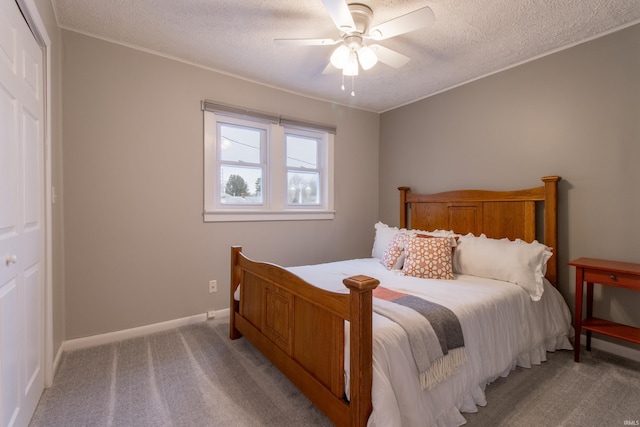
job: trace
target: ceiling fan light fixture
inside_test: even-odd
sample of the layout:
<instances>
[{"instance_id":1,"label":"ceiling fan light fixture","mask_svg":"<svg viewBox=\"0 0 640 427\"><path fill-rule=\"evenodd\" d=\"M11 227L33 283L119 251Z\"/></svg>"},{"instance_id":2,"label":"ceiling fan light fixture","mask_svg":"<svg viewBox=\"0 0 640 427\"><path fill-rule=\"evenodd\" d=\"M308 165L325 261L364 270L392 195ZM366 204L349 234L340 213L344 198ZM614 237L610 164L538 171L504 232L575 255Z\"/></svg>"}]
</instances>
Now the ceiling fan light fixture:
<instances>
[{"instance_id":1,"label":"ceiling fan light fixture","mask_svg":"<svg viewBox=\"0 0 640 427\"><path fill-rule=\"evenodd\" d=\"M368 70L372 68L378 61L378 59L376 55L372 49L366 46L362 46L357 53L360 64L364 70Z\"/></svg>"},{"instance_id":2,"label":"ceiling fan light fixture","mask_svg":"<svg viewBox=\"0 0 640 427\"><path fill-rule=\"evenodd\" d=\"M355 51L350 51L349 54L348 59L346 63L343 68L343 75L348 76L357 76L359 71L358 59L357 55Z\"/></svg>"},{"instance_id":3,"label":"ceiling fan light fixture","mask_svg":"<svg viewBox=\"0 0 640 427\"><path fill-rule=\"evenodd\" d=\"M351 52L349 48L346 45L342 44L337 48L335 49L330 58L330 61L333 66L339 69L343 69L347 63Z\"/></svg>"}]
</instances>

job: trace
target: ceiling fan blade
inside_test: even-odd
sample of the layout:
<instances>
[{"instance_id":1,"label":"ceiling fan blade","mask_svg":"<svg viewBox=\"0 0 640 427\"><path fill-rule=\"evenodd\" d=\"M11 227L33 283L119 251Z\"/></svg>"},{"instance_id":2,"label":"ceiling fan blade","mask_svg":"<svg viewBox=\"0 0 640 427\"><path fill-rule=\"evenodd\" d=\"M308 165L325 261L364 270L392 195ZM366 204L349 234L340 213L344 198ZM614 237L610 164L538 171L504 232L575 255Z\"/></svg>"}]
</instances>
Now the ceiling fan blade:
<instances>
[{"instance_id":1,"label":"ceiling fan blade","mask_svg":"<svg viewBox=\"0 0 640 427\"><path fill-rule=\"evenodd\" d=\"M339 70L332 65L330 61L325 68L323 70L321 74L325 75L328 74L334 74Z\"/></svg>"},{"instance_id":2,"label":"ceiling fan blade","mask_svg":"<svg viewBox=\"0 0 640 427\"><path fill-rule=\"evenodd\" d=\"M372 49L378 58L379 61L388 65L394 68L400 68L412 59L400 53L380 45L376 44L373 44L368 47Z\"/></svg>"},{"instance_id":3,"label":"ceiling fan blade","mask_svg":"<svg viewBox=\"0 0 640 427\"><path fill-rule=\"evenodd\" d=\"M274 43L277 45L300 46L312 46L335 45L342 40L324 39L274 39Z\"/></svg>"},{"instance_id":4,"label":"ceiling fan blade","mask_svg":"<svg viewBox=\"0 0 640 427\"><path fill-rule=\"evenodd\" d=\"M325 7L337 28L343 32L350 32L355 30L356 26L346 1L344 0L322 0Z\"/></svg>"},{"instance_id":5,"label":"ceiling fan blade","mask_svg":"<svg viewBox=\"0 0 640 427\"><path fill-rule=\"evenodd\" d=\"M369 30L369 36L376 40L381 40L386 39L422 28L432 23L436 19L433 12L428 6L417 10L385 22L374 27Z\"/></svg>"}]
</instances>

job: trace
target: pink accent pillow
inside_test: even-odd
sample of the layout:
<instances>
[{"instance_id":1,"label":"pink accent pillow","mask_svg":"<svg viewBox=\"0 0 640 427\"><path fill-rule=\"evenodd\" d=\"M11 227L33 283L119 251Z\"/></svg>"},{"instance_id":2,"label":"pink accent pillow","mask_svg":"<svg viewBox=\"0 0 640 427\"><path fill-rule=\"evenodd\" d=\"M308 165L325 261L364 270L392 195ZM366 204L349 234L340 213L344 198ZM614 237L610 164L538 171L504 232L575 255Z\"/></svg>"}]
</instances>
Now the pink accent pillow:
<instances>
[{"instance_id":1,"label":"pink accent pillow","mask_svg":"<svg viewBox=\"0 0 640 427\"><path fill-rule=\"evenodd\" d=\"M404 257L404 251L408 240L410 239L411 235L402 232L395 235L385 249L380 262L389 270L402 268Z\"/></svg>"},{"instance_id":2,"label":"pink accent pillow","mask_svg":"<svg viewBox=\"0 0 640 427\"><path fill-rule=\"evenodd\" d=\"M405 245L405 257L403 271L403 275L422 278L445 279L450 280L455 278L453 274L452 263L452 243L450 237L431 237L427 238L416 236L407 241Z\"/></svg>"}]
</instances>

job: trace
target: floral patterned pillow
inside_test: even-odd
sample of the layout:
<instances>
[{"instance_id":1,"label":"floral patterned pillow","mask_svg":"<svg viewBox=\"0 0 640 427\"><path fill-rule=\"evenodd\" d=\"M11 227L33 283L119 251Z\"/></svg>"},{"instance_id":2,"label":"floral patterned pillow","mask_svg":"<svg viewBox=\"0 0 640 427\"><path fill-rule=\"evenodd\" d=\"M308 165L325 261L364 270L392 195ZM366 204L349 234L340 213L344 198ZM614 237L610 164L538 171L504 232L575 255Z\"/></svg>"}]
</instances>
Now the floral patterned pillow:
<instances>
[{"instance_id":1,"label":"floral patterned pillow","mask_svg":"<svg viewBox=\"0 0 640 427\"><path fill-rule=\"evenodd\" d=\"M403 275L423 278L446 279L454 279L452 264L452 243L450 237L426 237L414 236L405 243L405 257L403 269Z\"/></svg>"},{"instance_id":2,"label":"floral patterned pillow","mask_svg":"<svg viewBox=\"0 0 640 427\"><path fill-rule=\"evenodd\" d=\"M380 262L389 270L402 268L404 257L404 253L406 242L410 239L411 235L407 233L397 233L392 239L385 249Z\"/></svg>"}]
</instances>

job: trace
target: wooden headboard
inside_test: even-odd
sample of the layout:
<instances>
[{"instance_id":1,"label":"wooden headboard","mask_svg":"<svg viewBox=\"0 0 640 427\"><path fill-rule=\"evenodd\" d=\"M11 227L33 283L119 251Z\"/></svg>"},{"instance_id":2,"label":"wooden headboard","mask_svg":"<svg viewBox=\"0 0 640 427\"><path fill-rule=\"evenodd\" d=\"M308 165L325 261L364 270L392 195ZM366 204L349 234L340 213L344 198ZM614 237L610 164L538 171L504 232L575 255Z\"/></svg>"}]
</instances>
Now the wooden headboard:
<instances>
[{"instance_id":1,"label":"wooden headboard","mask_svg":"<svg viewBox=\"0 0 640 427\"><path fill-rule=\"evenodd\" d=\"M424 230L440 229L453 231L460 234L472 233L476 235L484 234L491 238L508 238L512 240L519 238L530 243L537 238L536 222L536 203L544 203L543 228L543 238L537 239L553 249L553 256L548 260L546 278L557 287L557 187L560 176L546 176L541 179L545 185L522 190L503 191L469 190L452 191L432 194L412 194L409 187L399 187L400 193L400 227Z\"/></svg>"}]
</instances>

